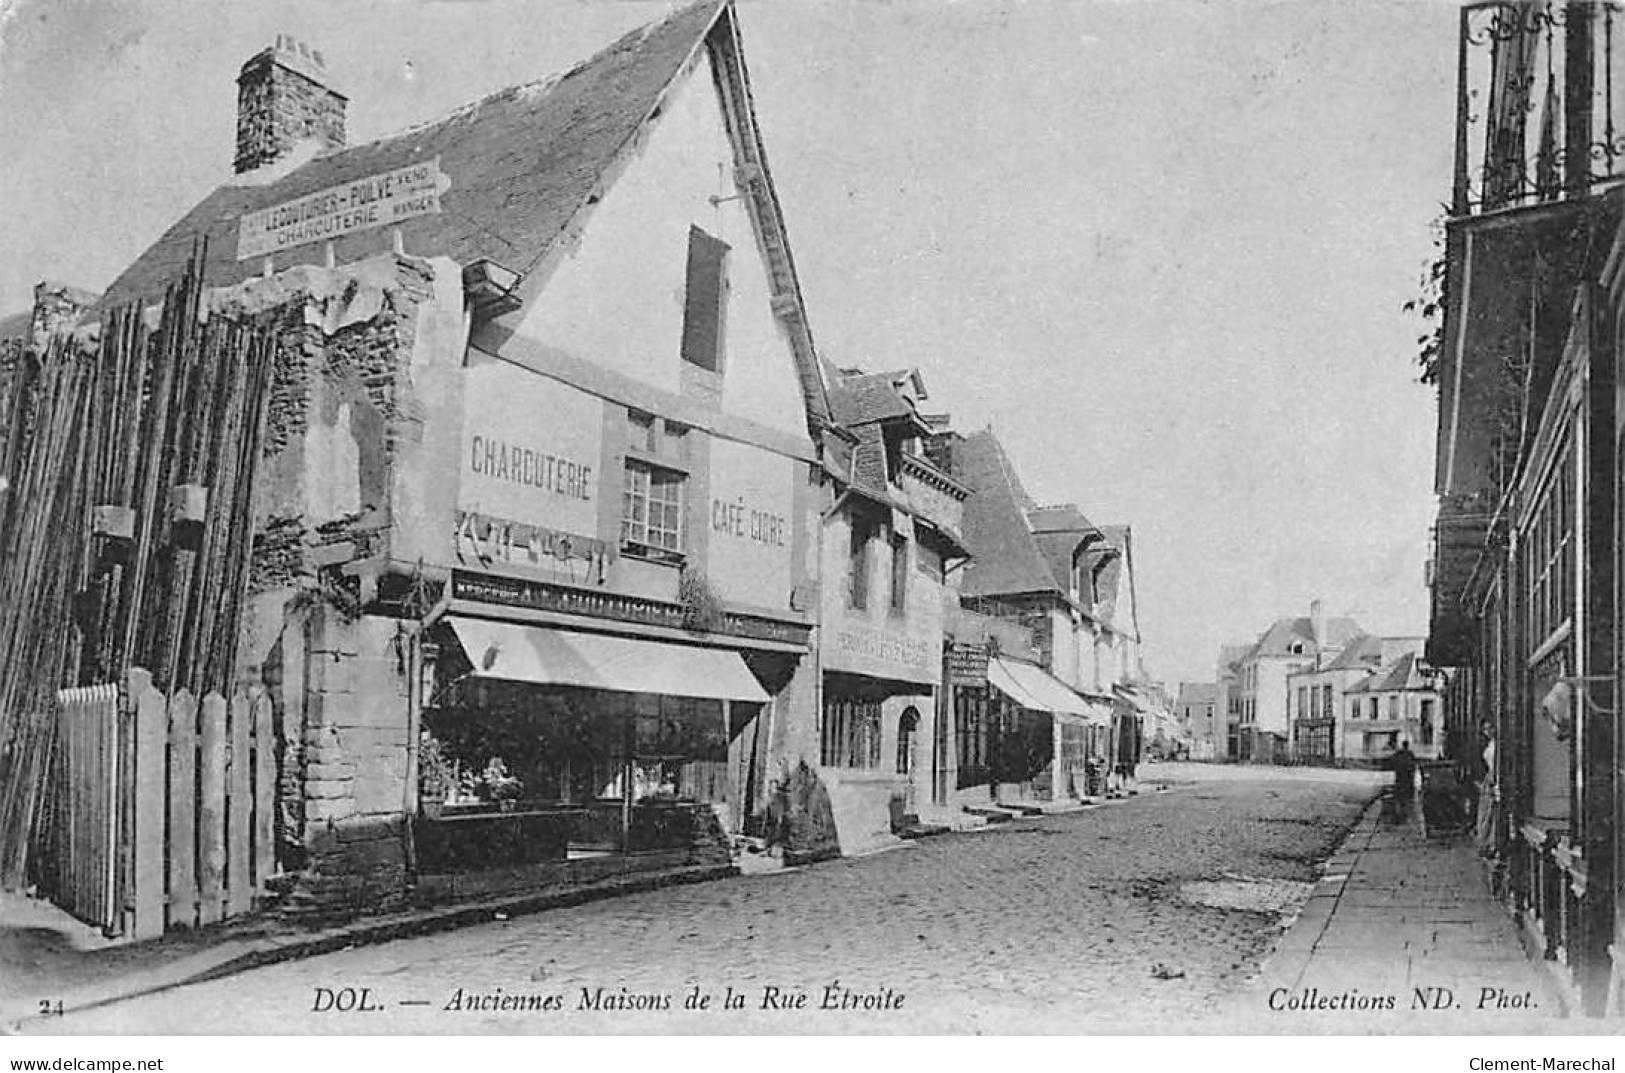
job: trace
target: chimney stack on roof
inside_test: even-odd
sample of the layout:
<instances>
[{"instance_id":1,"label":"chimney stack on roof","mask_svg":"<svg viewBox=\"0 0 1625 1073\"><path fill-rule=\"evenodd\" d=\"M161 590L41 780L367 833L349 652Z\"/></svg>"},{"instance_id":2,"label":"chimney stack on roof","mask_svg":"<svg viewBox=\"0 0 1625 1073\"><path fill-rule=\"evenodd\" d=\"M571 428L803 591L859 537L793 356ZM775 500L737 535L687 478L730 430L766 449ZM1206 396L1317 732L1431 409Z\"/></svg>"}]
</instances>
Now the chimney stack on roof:
<instances>
[{"instance_id":1,"label":"chimney stack on roof","mask_svg":"<svg viewBox=\"0 0 1625 1073\"><path fill-rule=\"evenodd\" d=\"M345 117L347 98L332 87L321 52L290 36L278 34L275 44L252 56L242 67L238 79L239 93L235 170L238 174L278 161L302 141L313 140L326 150L345 147Z\"/></svg>"},{"instance_id":2,"label":"chimney stack on roof","mask_svg":"<svg viewBox=\"0 0 1625 1073\"><path fill-rule=\"evenodd\" d=\"M1325 647L1327 639L1326 628L1322 600L1316 599L1311 602L1310 609L1310 622L1313 639L1317 650Z\"/></svg>"}]
</instances>

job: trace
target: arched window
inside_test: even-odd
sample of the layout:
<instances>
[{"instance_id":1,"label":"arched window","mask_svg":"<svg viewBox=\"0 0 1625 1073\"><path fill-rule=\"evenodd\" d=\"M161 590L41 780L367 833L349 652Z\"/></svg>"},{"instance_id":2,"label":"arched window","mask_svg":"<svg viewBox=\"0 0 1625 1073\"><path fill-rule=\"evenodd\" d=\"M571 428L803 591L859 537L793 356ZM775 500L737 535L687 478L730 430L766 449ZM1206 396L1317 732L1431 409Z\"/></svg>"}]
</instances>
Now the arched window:
<instances>
[{"instance_id":1,"label":"arched window","mask_svg":"<svg viewBox=\"0 0 1625 1073\"><path fill-rule=\"evenodd\" d=\"M896 768L898 774L911 774L913 767L913 751L914 737L919 725L919 712L911 706L903 711L899 718L898 726Z\"/></svg>"}]
</instances>

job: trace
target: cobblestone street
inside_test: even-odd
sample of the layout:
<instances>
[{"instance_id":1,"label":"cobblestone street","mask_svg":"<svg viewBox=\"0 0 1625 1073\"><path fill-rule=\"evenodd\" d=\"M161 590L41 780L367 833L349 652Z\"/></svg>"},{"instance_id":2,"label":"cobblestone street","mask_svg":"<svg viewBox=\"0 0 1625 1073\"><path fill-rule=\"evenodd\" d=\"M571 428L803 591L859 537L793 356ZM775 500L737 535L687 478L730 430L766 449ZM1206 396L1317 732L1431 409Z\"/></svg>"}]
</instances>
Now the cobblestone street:
<instances>
[{"instance_id":1,"label":"cobblestone street","mask_svg":"<svg viewBox=\"0 0 1625 1073\"><path fill-rule=\"evenodd\" d=\"M1280 934L1281 910L1290 913L1375 790L1371 776L1322 771L1151 766L1140 796L1087 811L1023 821L1007 829L943 836L866 858L835 861L803 870L669 889L295 962L72 1015L34 1028L75 1033L822 1032L1225 1031L1223 1001L1240 989ZM497 996L557 996L558 1009L454 1009L460 988L464 1007ZM365 987L371 1012L314 1012L322 987L337 1006ZM877 1009L826 1010L850 989ZM712 996L709 1010L683 1008L693 987ZM745 998L743 1009L722 1009L728 987ZM599 1009L582 1009L584 994L602 996ZM1172 781L1168 792L1153 792L1154 778Z\"/></svg>"}]
</instances>

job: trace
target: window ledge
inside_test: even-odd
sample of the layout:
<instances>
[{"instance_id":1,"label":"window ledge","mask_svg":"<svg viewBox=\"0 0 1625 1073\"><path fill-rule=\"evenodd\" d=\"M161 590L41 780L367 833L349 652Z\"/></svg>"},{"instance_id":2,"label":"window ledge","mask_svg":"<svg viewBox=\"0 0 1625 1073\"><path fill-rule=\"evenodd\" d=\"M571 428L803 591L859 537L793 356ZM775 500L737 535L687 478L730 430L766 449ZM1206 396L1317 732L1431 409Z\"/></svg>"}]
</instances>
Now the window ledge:
<instances>
[{"instance_id":1,"label":"window ledge","mask_svg":"<svg viewBox=\"0 0 1625 1073\"><path fill-rule=\"evenodd\" d=\"M685 477L689 476L690 471L686 462L672 459L644 449L629 446L624 450L625 460L645 466L681 474Z\"/></svg>"},{"instance_id":2,"label":"window ledge","mask_svg":"<svg viewBox=\"0 0 1625 1073\"><path fill-rule=\"evenodd\" d=\"M664 550L634 543L623 543L620 547L620 556L654 564L681 568L687 559L683 553Z\"/></svg>"}]
</instances>

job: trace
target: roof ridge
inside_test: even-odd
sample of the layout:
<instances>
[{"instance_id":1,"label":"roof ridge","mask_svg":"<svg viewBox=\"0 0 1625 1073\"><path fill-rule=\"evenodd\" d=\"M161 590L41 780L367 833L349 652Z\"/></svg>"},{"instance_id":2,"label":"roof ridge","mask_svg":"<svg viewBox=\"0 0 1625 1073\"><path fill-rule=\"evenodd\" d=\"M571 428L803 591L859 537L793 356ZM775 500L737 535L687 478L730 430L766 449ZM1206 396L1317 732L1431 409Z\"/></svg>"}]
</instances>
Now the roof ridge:
<instances>
[{"instance_id":1,"label":"roof ridge","mask_svg":"<svg viewBox=\"0 0 1625 1073\"><path fill-rule=\"evenodd\" d=\"M531 80L507 85L443 113L355 145L347 145L323 155L332 156L349 150L397 140L428 129L450 123L476 112L483 106L500 100L539 97L549 92L559 84L594 64L606 55L634 43L641 43L659 29L701 7L710 5L719 11L732 0L696 0L696 2L677 7L662 19L642 24L626 32L585 58L578 60L565 68ZM707 20L707 33L714 20ZM634 131L642 127L641 120Z\"/></svg>"}]
</instances>

